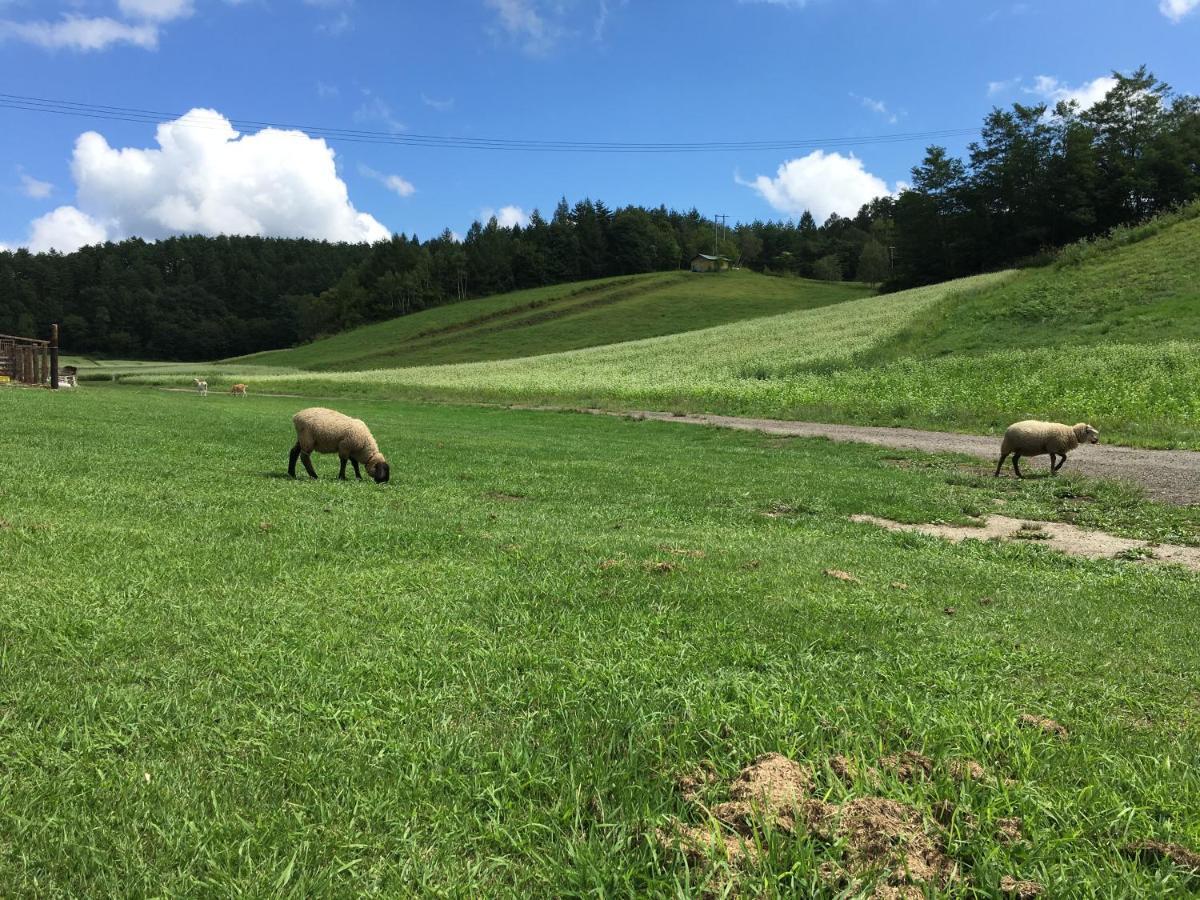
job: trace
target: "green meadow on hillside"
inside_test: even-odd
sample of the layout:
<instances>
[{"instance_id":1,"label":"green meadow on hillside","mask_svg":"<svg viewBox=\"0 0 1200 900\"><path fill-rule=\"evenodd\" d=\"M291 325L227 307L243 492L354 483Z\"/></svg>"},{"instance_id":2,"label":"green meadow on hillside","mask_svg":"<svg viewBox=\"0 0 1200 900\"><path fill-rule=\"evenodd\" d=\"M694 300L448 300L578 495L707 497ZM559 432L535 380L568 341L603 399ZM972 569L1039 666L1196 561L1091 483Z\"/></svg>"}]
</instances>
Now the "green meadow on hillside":
<instances>
[{"instance_id":1,"label":"green meadow on hillside","mask_svg":"<svg viewBox=\"0 0 1200 900\"><path fill-rule=\"evenodd\" d=\"M356 370L404 367L525 357L705 328L735 321L824 306L869 295L874 290L866 285L772 278L744 270L713 275L674 272L612 278L534 289L443 306L350 331L294 349L262 353L232 361L315 370Z\"/></svg>"},{"instance_id":2,"label":"green meadow on hillside","mask_svg":"<svg viewBox=\"0 0 1200 900\"><path fill-rule=\"evenodd\" d=\"M92 385L76 392L0 391L0 558L8 591L0 593L0 883L11 896L686 896L735 890L740 896L833 896L845 846L811 834L762 829L763 860L740 868L693 860L657 839L676 819L703 828L740 769L765 752L781 752L812 769L815 792L831 804L881 797L909 808L960 870L954 896L995 896L1005 875L1042 881L1049 896L1183 896L1195 887L1185 871L1122 854L1128 842L1152 838L1200 847L1200 711L1194 694L1200 647L1192 640L1200 577L1175 568L1061 557L1034 542L952 544L847 521L863 512L905 521L965 521L1004 502L1013 517L1066 519L1135 535L1200 541L1200 511L1148 505L1118 486L1067 477L994 480L963 459L600 417L363 401L338 404L368 421L394 466L391 485L335 481L336 459L318 456L319 482L284 478L296 399L207 397ZM904 779L882 760L911 750L933 760L931 777ZM681 798L676 781L706 765L717 775L696 804ZM1017 724L1022 713L1050 716L1070 730L1067 741ZM828 763L837 754L882 775L842 782ZM955 780L957 760L978 763L981 779ZM1015 817L1024 840L1001 839Z\"/></svg>"},{"instance_id":3,"label":"green meadow on hillside","mask_svg":"<svg viewBox=\"0 0 1200 900\"><path fill-rule=\"evenodd\" d=\"M1094 422L1112 441L1153 446L1200 448L1200 253L1200 222L1193 207L1181 215L1083 247L1067 249L1059 263L1045 268L997 274L648 339L522 359L356 372L270 375L255 379L254 389L333 395L584 405L623 409L636 408L995 431L1022 417ZM149 376L132 381L171 383L171 378Z\"/></svg>"}]
</instances>

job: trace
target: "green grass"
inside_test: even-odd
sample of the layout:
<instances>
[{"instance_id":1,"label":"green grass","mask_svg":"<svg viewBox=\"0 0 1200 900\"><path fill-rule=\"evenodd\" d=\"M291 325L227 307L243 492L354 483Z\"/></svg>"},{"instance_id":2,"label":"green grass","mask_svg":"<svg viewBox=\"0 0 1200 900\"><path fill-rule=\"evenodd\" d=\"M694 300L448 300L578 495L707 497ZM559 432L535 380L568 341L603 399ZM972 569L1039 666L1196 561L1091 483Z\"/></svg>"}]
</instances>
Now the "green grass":
<instances>
[{"instance_id":1,"label":"green grass","mask_svg":"<svg viewBox=\"0 0 1200 900\"><path fill-rule=\"evenodd\" d=\"M335 482L336 461L318 458L319 482L282 479L297 401L252 396L245 400L94 386L76 392L0 391L0 879L7 896L278 895L697 896L710 876L653 844L652 830L672 816L696 817L672 789L673 777L707 759L726 781L758 753L776 750L817 766L833 752L867 762L911 747L935 758L972 757L1011 784L884 783L881 792L925 810L947 798L978 819L980 828L952 827L948 847L982 897L1007 873L1044 881L1051 896L1181 896L1197 888L1181 871L1132 862L1117 849L1146 836L1200 846L1200 648L1193 642L1200 578L1128 562L1067 560L1034 543L956 545L846 522L858 511L906 521L960 521L1005 499L1010 516L1074 519L1145 537L1200 538L1200 512L1152 506L1119 487L1067 478L994 481L959 459L601 417L354 401L340 406L367 419L393 464L392 485ZM809 895L831 848L776 833L766 863L739 876L744 896ZM1050 715L1072 730L1065 744L1015 726L1020 712ZM1029 842L1006 847L991 836L998 816L1021 816ZM854 573L857 585L822 576L826 567ZM846 791L820 775L832 799Z\"/></svg>"},{"instance_id":2,"label":"green grass","mask_svg":"<svg viewBox=\"0 0 1200 900\"><path fill-rule=\"evenodd\" d=\"M990 290L952 300L928 311L892 343L882 347L875 360L1062 347L1078 353L1083 347L1113 344L1157 344L1167 341L1200 342L1200 207L1197 203L1187 218L1150 231L1142 240L1128 245L1118 240L1095 247L1068 248L1058 265L1024 271L1023 276Z\"/></svg>"},{"instance_id":3,"label":"green grass","mask_svg":"<svg viewBox=\"0 0 1200 900\"><path fill-rule=\"evenodd\" d=\"M730 322L837 303L869 295L874 289L864 285L771 278L746 271L709 276L675 272L605 279L540 288L453 304L367 326L293 349L259 354L235 360L306 369L339 371L392 368L525 357L711 327Z\"/></svg>"}]
</instances>

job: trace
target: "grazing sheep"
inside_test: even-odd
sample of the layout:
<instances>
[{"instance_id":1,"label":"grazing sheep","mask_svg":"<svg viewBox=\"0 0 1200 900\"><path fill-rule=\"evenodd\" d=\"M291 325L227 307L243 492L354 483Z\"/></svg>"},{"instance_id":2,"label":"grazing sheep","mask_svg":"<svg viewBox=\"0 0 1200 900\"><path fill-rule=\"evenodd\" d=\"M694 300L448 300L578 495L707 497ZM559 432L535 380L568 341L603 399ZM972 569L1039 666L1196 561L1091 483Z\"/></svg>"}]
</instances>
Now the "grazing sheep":
<instances>
[{"instance_id":1,"label":"grazing sheep","mask_svg":"<svg viewBox=\"0 0 1200 900\"><path fill-rule=\"evenodd\" d=\"M1033 420L1028 420L1013 424L1005 432L1001 448L1001 456L995 472L997 477L1007 457L1012 454L1014 471L1019 478L1023 477L1019 468L1019 459L1024 456L1050 455L1051 473L1056 474L1065 462L1067 453L1084 443L1099 443L1099 431L1088 424L1082 423L1073 426Z\"/></svg>"},{"instance_id":2,"label":"grazing sheep","mask_svg":"<svg viewBox=\"0 0 1200 900\"><path fill-rule=\"evenodd\" d=\"M243 383L239 383L231 386L230 393L234 396L247 396L247 385Z\"/></svg>"},{"instance_id":3,"label":"grazing sheep","mask_svg":"<svg viewBox=\"0 0 1200 900\"><path fill-rule=\"evenodd\" d=\"M315 450L321 453L338 453L341 465L338 478L345 481L347 461L352 462L356 478L361 479L360 463L366 466L368 473L378 483L388 482L390 477L389 464L381 453L373 436L364 422L330 409L315 407L302 410L292 417L297 434L297 442L290 452L288 475L294 478L297 458L301 460L310 477L314 479L318 477L311 463L311 453Z\"/></svg>"},{"instance_id":4,"label":"grazing sheep","mask_svg":"<svg viewBox=\"0 0 1200 900\"><path fill-rule=\"evenodd\" d=\"M198 378L194 378L194 384L200 396L206 396L208 392L208 387L207 382Z\"/></svg>"}]
</instances>

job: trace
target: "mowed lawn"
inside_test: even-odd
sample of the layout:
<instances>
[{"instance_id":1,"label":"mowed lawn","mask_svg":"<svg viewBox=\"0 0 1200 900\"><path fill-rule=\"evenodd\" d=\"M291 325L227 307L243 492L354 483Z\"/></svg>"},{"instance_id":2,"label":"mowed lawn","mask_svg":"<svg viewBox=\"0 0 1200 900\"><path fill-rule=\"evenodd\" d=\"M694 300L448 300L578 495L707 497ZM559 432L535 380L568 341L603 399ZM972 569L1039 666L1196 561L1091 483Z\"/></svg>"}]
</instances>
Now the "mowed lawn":
<instances>
[{"instance_id":1,"label":"mowed lawn","mask_svg":"<svg viewBox=\"0 0 1200 900\"><path fill-rule=\"evenodd\" d=\"M958 806L944 843L962 872L958 893L993 896L1003 875L1041 880L1051 896L1179 896L1197 888L1183 871L1121 855L1127 841L1154 838L1200 848L1199 577L1174 568L1061 558L1034 542L953 545L846 521L861 512L908 521L955 520L1001 508L1010 516L1071 518L1134 534L1197 541L1198 513L1149 506L1120 488L1069 478L987 479L980 464L872 448L577 415L347 401L342 408L367 419L392 463L392 484L337 483L335 458L316 458L321 482L283 478L298 400L87 387L73 393L0 390L0 886L6 896L284 895L667 896L739 890L747 896L834 894L817 871L842 853L838 845L772 832L762 864L733 872L659 847L654 831L674 817L702 825L702 814L677 794L676 777L708 762L725 784L760 753L777 750L813 768L818 792L834 801L869 788L833 780L824 761L841 753L864 765L906 750L981 763L990 777L960 784L944 774L905 783L885 771L875 791L930 815L939 800ZM1050 716L1070 729L1067 741L1016 725L1022 712ZM998 819L1020 816L1027 841L997 840Z\"/></svg>"}]
</instances>

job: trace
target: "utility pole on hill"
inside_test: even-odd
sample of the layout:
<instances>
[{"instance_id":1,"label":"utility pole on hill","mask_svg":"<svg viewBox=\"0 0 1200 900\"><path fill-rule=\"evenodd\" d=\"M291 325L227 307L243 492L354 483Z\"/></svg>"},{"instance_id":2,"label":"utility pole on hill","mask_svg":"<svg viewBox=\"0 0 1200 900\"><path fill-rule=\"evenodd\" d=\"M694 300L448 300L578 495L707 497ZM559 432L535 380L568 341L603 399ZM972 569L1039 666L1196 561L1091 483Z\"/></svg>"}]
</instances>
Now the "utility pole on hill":
<instances>
[{"instance_id":1,"label":"utility pole on hill","mask_svg":"<svg viewBox=\"0 0 1200 900\"><path fill-rule=\"evenodd\" d=\"M724 214L714 214L714 247L713 256L719 256L718 243L718 223L720 223L720 231L722 238L724 233L725 221L728 217Z\"/></svg>"}]
</instances>

